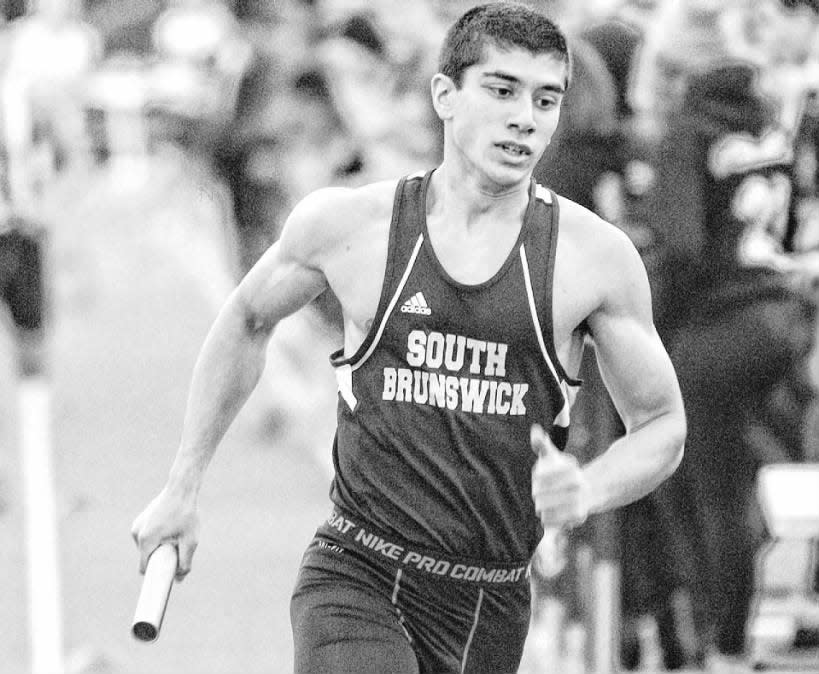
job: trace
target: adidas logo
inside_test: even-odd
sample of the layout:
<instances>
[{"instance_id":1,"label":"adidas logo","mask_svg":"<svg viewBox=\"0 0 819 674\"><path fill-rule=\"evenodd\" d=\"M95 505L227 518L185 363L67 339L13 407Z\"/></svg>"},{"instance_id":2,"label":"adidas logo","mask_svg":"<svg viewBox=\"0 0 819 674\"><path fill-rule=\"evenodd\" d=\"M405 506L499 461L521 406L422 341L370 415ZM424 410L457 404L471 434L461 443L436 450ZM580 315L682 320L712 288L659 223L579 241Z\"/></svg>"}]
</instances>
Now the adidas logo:
<instances>
[{"instance_id":1,"label":"adidas logo","mask_svg":"<svg viewBox=\"0 0 819 674\"><path fill-rule=\"evenodd\" d=\"M429 315L432 313L422 293L418 292L402 304L400 308L401 312L406 313Z\"/></svg>"}]
</instances>

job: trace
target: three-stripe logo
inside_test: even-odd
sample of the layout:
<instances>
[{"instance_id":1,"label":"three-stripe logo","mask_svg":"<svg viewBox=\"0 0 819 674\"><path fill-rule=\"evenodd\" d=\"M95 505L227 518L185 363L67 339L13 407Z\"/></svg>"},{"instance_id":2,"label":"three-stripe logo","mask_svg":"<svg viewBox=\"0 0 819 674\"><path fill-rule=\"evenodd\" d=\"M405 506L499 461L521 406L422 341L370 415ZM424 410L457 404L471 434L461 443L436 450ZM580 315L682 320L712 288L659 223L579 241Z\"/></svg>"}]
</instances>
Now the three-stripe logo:
<instances>
[{"instance_id":1,"label":"three-stripe logo","mask_svg":"<svg viewBox=\"0 0 819 674\"><path fill-rule=\"evenodd\" d=\"M432 312L427 303L422 292L418 292L402 304L400 308L401 312L426 315L431 315Z\"/></svg>"}]
</instances>

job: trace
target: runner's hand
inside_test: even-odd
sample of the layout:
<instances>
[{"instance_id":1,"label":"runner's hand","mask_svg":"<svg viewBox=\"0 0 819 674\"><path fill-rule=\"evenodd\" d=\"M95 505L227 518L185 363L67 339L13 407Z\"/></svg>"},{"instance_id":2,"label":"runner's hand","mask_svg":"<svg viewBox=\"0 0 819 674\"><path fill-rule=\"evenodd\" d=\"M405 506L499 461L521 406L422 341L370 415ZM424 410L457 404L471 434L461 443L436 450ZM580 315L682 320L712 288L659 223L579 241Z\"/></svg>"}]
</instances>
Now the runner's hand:
<instances>
[{"instance_id":1,"label":"runner's hand","mask_svg":"<svg viewBox=\"0 0 819 674\"><path fill-rule=\"evenodd\" d=\"M532 495L536 511L545 529L557 527L573 528L584 522L589 514L590 502L590 486L576 458L572 455L560 452L539 424L534 424L531 431L531 447L538 457L532 471Z\"/></svg>"},{"instance_id":2,"label":"runner's hand","mask_svg":"<svg viewBox=\"0 0 819 674\"><path fill-rule=\"evenodd\" d=\"M131 534L138 548L140 556L139 571L144 575L148 557L161 543L174 542L178 549L178 566L176 576L177 580L182 580L191 570L192 558L198 544L199 528L199 517L195 498L182 496L170 491L167 487L160 492L134 520L131 530Z\"/></svg>"}]
</instances>

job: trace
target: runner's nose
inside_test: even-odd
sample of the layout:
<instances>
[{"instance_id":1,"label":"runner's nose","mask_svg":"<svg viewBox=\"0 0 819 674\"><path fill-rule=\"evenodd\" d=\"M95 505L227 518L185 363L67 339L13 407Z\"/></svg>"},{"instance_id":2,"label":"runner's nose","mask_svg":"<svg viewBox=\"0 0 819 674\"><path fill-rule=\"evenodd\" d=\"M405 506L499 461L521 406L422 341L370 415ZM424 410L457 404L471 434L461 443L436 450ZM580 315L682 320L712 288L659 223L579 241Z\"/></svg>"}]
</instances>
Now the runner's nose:
<instances>
[{"instance_id":1,"label":"runner's nose","mask_svg":"<svg viewBox=\"0 0 819 674\"><path fill-rule=\"evenodd\" d=\"M526 134L530 134L534 132L536 125L534 114L534 105L532 101L525 97L521 97L519 101L517 102L508 122L508 126Z\"/></svg>"}]
</instances>

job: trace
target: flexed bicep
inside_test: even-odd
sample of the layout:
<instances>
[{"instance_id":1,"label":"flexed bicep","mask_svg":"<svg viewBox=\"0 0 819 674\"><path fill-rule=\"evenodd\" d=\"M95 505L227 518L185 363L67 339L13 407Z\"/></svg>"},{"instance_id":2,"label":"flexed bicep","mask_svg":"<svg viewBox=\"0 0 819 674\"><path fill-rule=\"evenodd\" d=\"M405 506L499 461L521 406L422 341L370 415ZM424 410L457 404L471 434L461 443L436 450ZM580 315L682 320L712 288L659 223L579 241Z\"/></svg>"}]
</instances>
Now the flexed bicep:
<instances>
[{"instance_id":1,"label":"flexed bicep","mask_svg":"<svg viewBox=\"0 0 819 674\"><path fill-rule=\"evenodd\" d=\"M327 283L323 273L318 269L308 266L288 253L283 247L282 242L278 241L270 247L243 279L236 290L236 301L241 304L250 322L249 328L254 331L258 330L262 331L271 330L279 321L293 313L314 299L326 289Z\"/></svg>"},{"instance_id":2,"label":"flexed bicep","mask_svg":"<svg viewBox=\"0 0 819 674\"><path fill-rule=\"evenodd\" d=\"M587 320L594 343L600 372L607 389L627 430L638 428L652 419L667 413L682 414L682 399L673 366L653 323L650 290L645 270L636 252L626 251L617 262L620 279L616 289L606 296L600 306Z\"/></svg>"},{"instance_id":3,"label":"flexed bicep","mask_svg":"<svg viewBox=\"0 0 819 674\"><path fill-rule=\"evenodd\" d=\"M328 283L322 267L322 261L326 255L326 248L332 243L328 241L326 222L329 213L334 212L328 205L326 191L320 191L309 196L299 203L288 218L277 241L268 249L245 276L236 290L235 299L243 308L249 319L254 322L253 328L262 331L269 331L281 320L307 304L327 289Z\"/></svg>"},{"instance_id":4,"label":"flexed bicep","mask_svg":"<svg viewBox=\"0 0 819 674\"><path fill-rule=\"evenodd\" d=\"M584 467L584 474L593 488L594 500L590 510L597 512L624 505L640 498L655 488L674 471L681 461L687 428L681 393L671 361L652 321L650 293L644 267L635 249L624 244L601 262L605 276L617 280L604 286L600 303L586 320L594 342L597 362L604 384L625 427L625 434L617 438L599 455Z\"/></svg>"}]
</instances>

